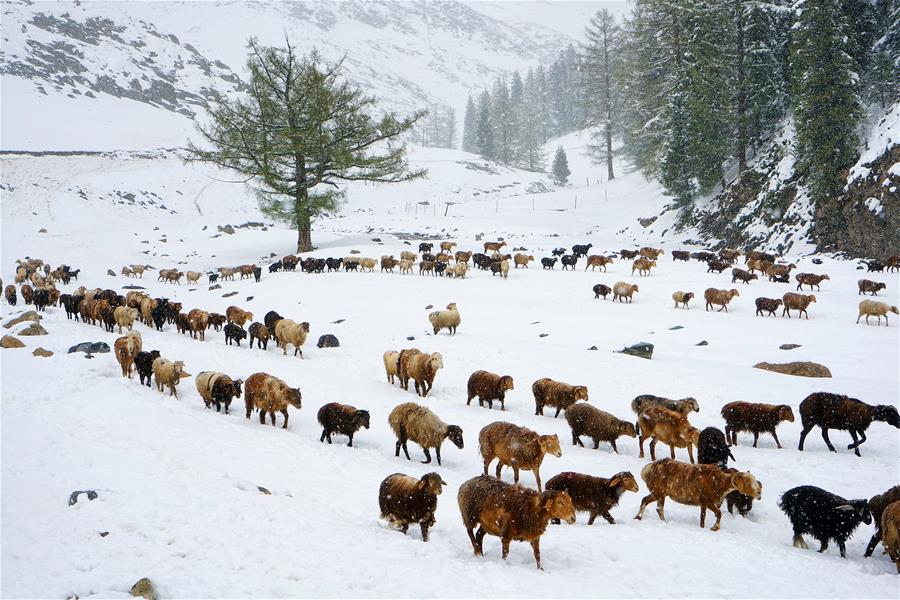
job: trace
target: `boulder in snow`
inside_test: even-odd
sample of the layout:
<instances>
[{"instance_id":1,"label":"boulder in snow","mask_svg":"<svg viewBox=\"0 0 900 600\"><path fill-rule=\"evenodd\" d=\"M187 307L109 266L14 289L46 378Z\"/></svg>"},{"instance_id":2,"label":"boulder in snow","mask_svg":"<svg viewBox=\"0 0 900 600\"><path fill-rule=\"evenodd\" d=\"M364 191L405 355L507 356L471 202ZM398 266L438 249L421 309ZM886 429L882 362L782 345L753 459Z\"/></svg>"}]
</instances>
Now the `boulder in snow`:
<instances>
[{"instance_id":1,"label":"boulder in snow","mask_svg":"<svg viewBox=\"0 0 900 600\"><path fill-rule=\"evenodd\" d=\"M765 370L788 375L819 378L831 378L832 374L826 366L814 362L802 361L798 362L783 363L779 364L763 362L755 364L754 368Z\"/></svg>"},{"instance_id":2,"label":"boulder in snow","mask_svg":"<svg viewBox=\"0 0 900 600\"><path fill-rule=\"evenodd\" d=\"M624 348L624 349L618 352L647 359L651 359L654 348L653 344L645 342L641 342Z\"/></svg>"}]
</instances>

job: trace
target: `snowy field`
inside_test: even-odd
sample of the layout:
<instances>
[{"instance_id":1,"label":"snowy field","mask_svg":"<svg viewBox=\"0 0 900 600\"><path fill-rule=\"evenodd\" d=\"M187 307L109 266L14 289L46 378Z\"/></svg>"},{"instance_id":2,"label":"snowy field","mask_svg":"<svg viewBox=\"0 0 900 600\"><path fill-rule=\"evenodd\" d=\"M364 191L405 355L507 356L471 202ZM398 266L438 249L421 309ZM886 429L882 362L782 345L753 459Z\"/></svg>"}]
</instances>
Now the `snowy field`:
<instances>
[{"instance_id":1,"label":"snowy field","mask_svg":"<svg viewBox=\"0 0 900 600\"><path fill-rule=\"evenodd\" d=\"M105 274L133 262L201 271L291 253L295 234L277 227L214 237L217 225L260 219L237 186L214 183L171 160L128 168L128 160L6 158L2 229L2 278L11 282L15 258L30 256L82 268L80 280L67 287L144 285L150 293L219 313L233 303L261 317L269 310L312 325L303 360L269 350L226 347L221 332L195 342L168 326L160 333L139 325L145 347L185 363L189 373L215 369L245 379L254 372L270 372L303 390L303 408L292 412L288 431L245 419L240 400L228 416L205 409L190 377L182 381L178 400L123 378L113 355L64 354L68 347L84 340L113 342L118 335L66 319L62 309L49 308L43 322L50 336L24 338L26 350L2 350L2 596L124 598L137 579L151 577L163 597L512 597L898 597L896 568L881 553L862 558L873 527L863 525L849 543L846 561L833 546L824 555L792 548L790 523L775 504L784 490L807 483L852 498L867 498L898 483L898 430L875 422L858 458L846 449L847 433L832 432L837 454L829 453L816 429L798 452L799 402L815 390L846 393L872 404L898 403L899 322L883 327L856 325L856 263L829 259L817 267L808 256L790 256L800 271L829 273L806 320L754 317L755 296L779 297L794 286L757 281L732 286L729 274L706 274L704 264L671 262L671 244L650 277L631 277L630 261L614 262L608 273L541 271L539 262L553 247L592 242L597 253L633 247L631 235L616 235L658 199L658 190L635 175L579 192L594 203L559 211L577 191L570 189L529 197L505 197L495 213L496 194L451 207L449 216L407 213L407 204L451 188L452 171L412 186L354 191L342 217L314 231L315 257L397 254L410 246L381 231L424 232L474 250L476 233L505 236L539 261L504 280L476 270L463 280L375 273L264 273L262 281L224 282L221 290L156 283L153 271L136 281ZM575 448L564 418L535 417L530 384L541 376L588 386L592 404L630 421L630 400L641 393L698 398L702 410L690 416L695 427L724 426L718 409L733 400L790 404L798 419L779 427L782 451L765 435L756 450L741 435L735 467L752 472L763 483L763 496L748 518L725 515L719 533L699 528L699 509L668 502L666 524L650 509L642 522L632 520L645 493L636 439L620 438L618 456L605 444L598 450ZM545 572L536 572L530 546L514 542L508 563L501 561L499 539L487 537L484 557L474 557L455 502L458 485L482 471L476 436L483 425L501 419L561 437L563 456L544 460L542 480L567 470L606 476L628 469L639 479L640 493L627 493L613 513L618 522L551 526L541 540ZM381 355L385 350L412 347L443 353L445 365L424 405L464 431L465 449L444 444L442 467L420 464L422 450L410 443L412 461L396 457L386 415L399 403L420 400L385 381ZM382 478L399 471L417 477L434 469L447 481L429 544L422 543L417 529L405 537L378 519L377 491ZM319 444L318 407L336 401L370 410L373 427L356 435L354 446ZM465 405L467 377L477 368L514 376L506 412ZM674 310L670 296L677 289L701 294L708 287L740 289L727 314L707 312L696 298L690 310ZM795 378L752 369L754 363L812 360L829 366L834 379ZM464 319L457 336L429 334L426 305L442 306L456 301ZM100 188L133 190L138 182L155 187L166 209L98 199ZM632 306L593 299L592 285L619 281L640 284ZM656 344L650 361L613 352L639 340ZM898 304L898 275L872 274L889 285L881 299ZM317 350L314 341L327 332L339 336L341 348ZM95 489L100 497L66 506L72 490ZM36 187L28 181L34 164L50 165ZM631 205L600 200L616 189ZM56 352L50 359L31 357L37 345ZM24 309L2 303L3 322ZM522 485L535 486L531 473L522 473ZM73 189L94 185L82 200ZM473 176L462 185L488 187ZM802 344L793 351L778 350L783 343Z\"/></svg>"}]
</instances>

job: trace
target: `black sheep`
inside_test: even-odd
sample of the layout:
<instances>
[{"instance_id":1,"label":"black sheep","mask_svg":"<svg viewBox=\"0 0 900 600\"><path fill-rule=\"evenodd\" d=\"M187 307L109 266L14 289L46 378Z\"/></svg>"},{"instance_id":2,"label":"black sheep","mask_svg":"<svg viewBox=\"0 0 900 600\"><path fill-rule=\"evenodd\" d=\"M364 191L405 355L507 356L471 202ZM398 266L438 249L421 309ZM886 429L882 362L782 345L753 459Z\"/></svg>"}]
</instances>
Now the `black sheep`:
<instances>
[{"instance_id":1,"label":"black sheep","mask_svg":"<svg viewBox=\"0 0 900 600\"><path fill-rule=\"evenodd\" d=\"M555 266L557 259L553 258L545 257L540 260L544 269L548 269L552 270Z\"/></svg>"},{"instance_id":2,"label":"black sheep","mask_svg":"<svg viewBox=\"0 0 900 600\"><path fill-rule=\"evenodd\" d=\"M563 255L567 252L565 248L557 248L553 250L552 250L551 254L555 257L558 257Z\"/></svg>"},{"instance_id":3,"label":"black sheep","mask_svg":"<svg viewBox=\"0 0 900 600\"><path fill-rule=\"evenodd\" d=\"M812 535L821 545L819 552L824 552L827 548L829 540L835 540L840 550L841 557L846 558L845 544L860 523L871 524L872 518L867 499L848 500L814 486L799 486L787 491L782 495L779 506L791 521L794 533L793 546L805 549L809 548L801 536L805 533Z\"/></svg>"},{"instance_id":4,"label":"black sheep","mask_svg":"<svg viewBox=\"0 0 900 600\"><path fill-rule=\"evenodd\" d=\"M355 271L358 269L359 263L355 261L349 261L344 263L344 267L347 272L351 271Z\"/></svg>"},{"instance_id":5,"label":"black sheep","mask_svg":"<svg viewBox=\"0 0 900 600\"><path fill-rule=\"evenodd\" d=\"M589 251L593 244L589 243L585 245L573 245L572 249L572 253L576 258L588 256L587 255Z\"/></svg>"},{"instance_id":6,"label":"black sheep","mask_svg":"<svg viewBox=\"0 0 900 600\"><path fill-rule=\"evenodd\" d=\"M215 283L219 278L219 274L217 273L210 273L208 276L208 283L211 284Z\"/></svg>"},{"instance_id":7,"label":"black sheep","mask_svg":"<svg viewBox=\"0 0 900 600\"><path fill-rule=\"evenodd\" d=\"M433 243L429 243L421 242L418 247L418 251L421 253L429 252L431 251L433 247Z\"/></svg>"},{"instance_id":8,"label":"black sheep","mask_svg":"<svg viewBox=\"0 0 900 600\"><path fill-rule=\"evenodd\" d=\"M152 351L140 351L135 357L134 362L137 372L138 372L141 385L145 385L149 388L152 372L152 364L155 359L160 357L160 353L157 349Z\"/></svg>"},{"instance_id":9,"label":"black sheep","mask_svg":"<svg viewBox=\"0 0 900 600\"><path fill-rule=\"evenodd\" d=\"M563 270L566 270L569 266L573 272L578 260L578 255L565 255L561 257L561 262L563 266Z\"/></svg>"},{"instance_id":10,"label":"black sheep","mask_svg":"<svg viewBox=\"0 0 900 600\"><path fill-rule=\"evenodd\" d=\"M491 258L484 254L478 253L473 255L472 259L474 263L479 269L486 270L490 267L493 262Z\"/></svg>"},{"instance_id":11,"label":"black sheep","mask_svg":"<svg viewBox=\"0 0 900 600\"><path fill-rule=\"evenodd\" d=\"M885 267L884 263L877 259L870 261L864 261L867 266L868 272L883 272Z\"/></svg>"},{"instance_id":12,"label":"black sheep","mask_svg":"<svg viewBox=\"0 0 900 600\"><path fill-rule=\"evenodd\" d=\"M229 323L224 326L225 341L227 345L231 345L232 340L240 347L240 341L246 338L247 332L240 326L234 323Z\"/></svg>"},{"instance_id":13,"label":"black sheep","mask_svg":"<svg viewBox=\"0 0 900 600\"><path fill-rule=\"evenodd\" d=\"M437 260L434 264L434 272L438 275L442 276L445 272L447 267L446 263Z\"/></svg>"},{"instance_id":14,"label":"black sheep","mask_svg":"<svg viewBox=\"0 0 900 600\"><path fill-rule=\"evenodd\" d=\"M353 435L361 428L369 429L370 423L370 415L368 411L357 409L353 406L336 403L329 403L322 406L317 413L317 420L324 428L319 442L327 441L330 445L332 441L332 434L341 434L349 437L348 447L353 447Z\"/></svg>"},{"instance_id":15,"label":"black sheep","mask_svg":"<svg viewBox=\"0 0 900 600\"><path fill-rule=\"evenodd\" d=\"M156 307L152 309L151 314L152 320L157 330L162 331L168 315L169 304L167 299L157 299L157 303Z\"/></svg>"},{"instance_id":16,"label":"black sheep","mask_svg":"<svg viewBox=\"0 0 900 600\"><path fill-rule=\"evenodd\" d=\"M256 266L258 267L254 267L254 274L255 282L258 283L260 282L261 276L262 271L260 267Z\"/></svg>"},{"instance_id":17,"label":"black sheep","mask_svg":"<svg viewBox=\"0 0 900 600\"><path fill-rule=\"evenodd\" d=\"M41 311L41 312L45 311L46 307L50 302L50 298L49 291L45 289L39 289L34 292L33 297L33 302L35 306L36 310Z\"/></svg>"},{"instance_id":18,"label":"black sheep","mask_svg":"<svg viewBox=\"0 0 900 600\"><path fill-rule=\"evenodd\" d=\"M894 502L900 501L900 486L894 486L881 494L878 494L869 499L869 507L873 517L875 527L875 531L866 549L864 556L870 558L877 544L882 541L881 521L883 512L888 505Z\"/></svg>"},{"instance_id":19,"label":"black sheep","mask_svg":"<svg viewBox=\"0 0 900 600\"><path fill-rule=\"evenodd\" d=\"M329 272L335 271L339 271L343 263L343 258L336 258L330 257L326 259L326 266Z\"/></svg>"},{"instance_id":20,"label":"black sheep","mask_svg":"<svg viewBox=\"0 0 900 600\"><path fill-rule=\"evenodd\" d=\"M881 421L900 429L900 416L896 407L889 405L869 405L859 400L842 395L825 392L817 392L810 395L802 401L799 407L802 425L798 449L802 451L806 436L817 424L821 429L823 438L830 451L836 452L828 436L828 429L848 430L854 442L846 448L855 450L855 455L860 456L859 446L867 440L865 432L873 421Z\"/></svg>"},{"instance_id":21,"label":"black sheep","mask_svg":"<svg viewBox=\"0 0 900 600\"><path fill-rule=\"evenodd\" d=\"M319 273L323 273L326 267L326 259L315 259L312 264L314 272Z\"/></svg>"},{"instance_id":22,"label":"black sheep","mask_svg":"<svg viewBox=\"0 0 900 600\"><path fill-rule=\"evenodd\" d=\"M270 333L274 334L275 328L275 324L280 320L284 318L275 311L268 311L264 317L264 323Z\"/></svg>"},{"instance_id":23,"label":"black sheep","mask_svg":"<svg viewBox=\"0 0 900 600\"><path fill-rule=\"evenodd\" d=\"M282 269L283 265L282 261L279 260L269 265L268 269L269 273L274 273Z\"/></svg>"},{"instance_id":24,"label":"black sheep","mask_svg":"<svg viewBox=\"0 0 900 600\"><path fill-rule=\"evenodd\" d=\"M602 296L605 301L607 295L611 293L611 288L603 284L597 284L592 288L595 295L595 300Z\"/></svg>"},{"instance_id":25,"label":"black sheep","mask_svg":"<svg viewBox=\"0 0 900 600\"><path fill-rule=\"evenodd\" d=\"M730 450L726 441L725 435L720 429L713 427L707 427L700 432L698 446L698 464L715 464L723 468L727 468L727 462L729 458L733 461L736 460Z\"/></svg>"}]
</instances>

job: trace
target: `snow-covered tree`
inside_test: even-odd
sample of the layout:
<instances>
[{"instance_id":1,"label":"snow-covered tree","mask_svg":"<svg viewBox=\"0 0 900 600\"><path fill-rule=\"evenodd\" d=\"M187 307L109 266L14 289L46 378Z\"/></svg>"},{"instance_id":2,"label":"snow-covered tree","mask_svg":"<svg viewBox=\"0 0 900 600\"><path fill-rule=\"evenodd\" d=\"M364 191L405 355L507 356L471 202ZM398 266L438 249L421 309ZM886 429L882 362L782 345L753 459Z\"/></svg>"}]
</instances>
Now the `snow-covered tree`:
<instances>
[{"instance_id":1,"label":"snow-covered tree","mask_svg":"<svg viewBox=\"0 0 900 600\"><path fill-rule=\"evenodd\" d=\"M558 146L555 155L551 170L554 177L559 184L566 184L571 173L569 169L566 153L562 146Z\"/></svg>"},{"instance_id":2,"label":"snow-covered tree","mask_svg":"<svg viewBox=\"0 0 900 600\"><path fill-rule=\"evenodd\" d=\"M588 145L588 150L594 162L606 162L608 180L614 179L612 140L614 133L614 121L618 115L618 90L615 79L619 48L619 29L614 17L607 9L601 9L592 18L585 32L586 40L583 50L583 73L585 85L586 112L586 123L591 129L591 141Z\"/></svg>"},{"instance_id":3,"label":"snow-covered tree","mask_svg":"<svg viewBox=\"0 0 900 600\"><path fill-rule=\"evenodd\" d=\"M469 95L464 116L462 148L464 151L474 153L478 152L477 135L478 114L473 97Z\"/></svg>"},{"instance_id":4,"label":"snow-covered tree","mask_svg":"<svg viewBox=\"0 0 900 600\"><path fill-rule=\"evenodd\" d=\"M479 97L476 130L476 145L477 153L487 160L493 160L496 158L495 147L491 100L489 92L484 90Z\"/></svg>"}]
</instances>

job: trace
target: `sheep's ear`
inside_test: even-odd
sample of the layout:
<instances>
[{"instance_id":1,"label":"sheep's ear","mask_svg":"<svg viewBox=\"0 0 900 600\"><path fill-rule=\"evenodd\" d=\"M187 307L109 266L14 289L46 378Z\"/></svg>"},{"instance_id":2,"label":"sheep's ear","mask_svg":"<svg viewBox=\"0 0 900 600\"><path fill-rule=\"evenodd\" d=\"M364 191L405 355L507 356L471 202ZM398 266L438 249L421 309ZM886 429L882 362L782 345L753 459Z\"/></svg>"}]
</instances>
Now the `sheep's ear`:
<instances>
[{"instance_id":1,"label":"sheep's ear","mask_svg":"<svg viewBox=\"0 0 900 600\"><path fill-rule=\"evenodd\" d=\"M610 486L614 487L620 485L622 481L622 477L618 475L615 475L610 481Z\"/></svg>"},{"instance_id":2,"label":"sheep's ear","mask_svg":"<svg viewBox=\"0 0 900 600\"><path fill-rule=\"evenodd\" d=\"M423 479L420 479L417 485L417 489L421 490L425 488L427 484L425 478L421 478Z\"/></svg>"},{"instance_id":3,"label":"sheep's ear","mask_svg":"<svg viewBox=\"0 0 900 600\"><path fill-rule=\"evenodd\" d=\"M448 485L447 482L442 479L441 480L441 484L444 486Z\"/></svg>"}]
</instances>

